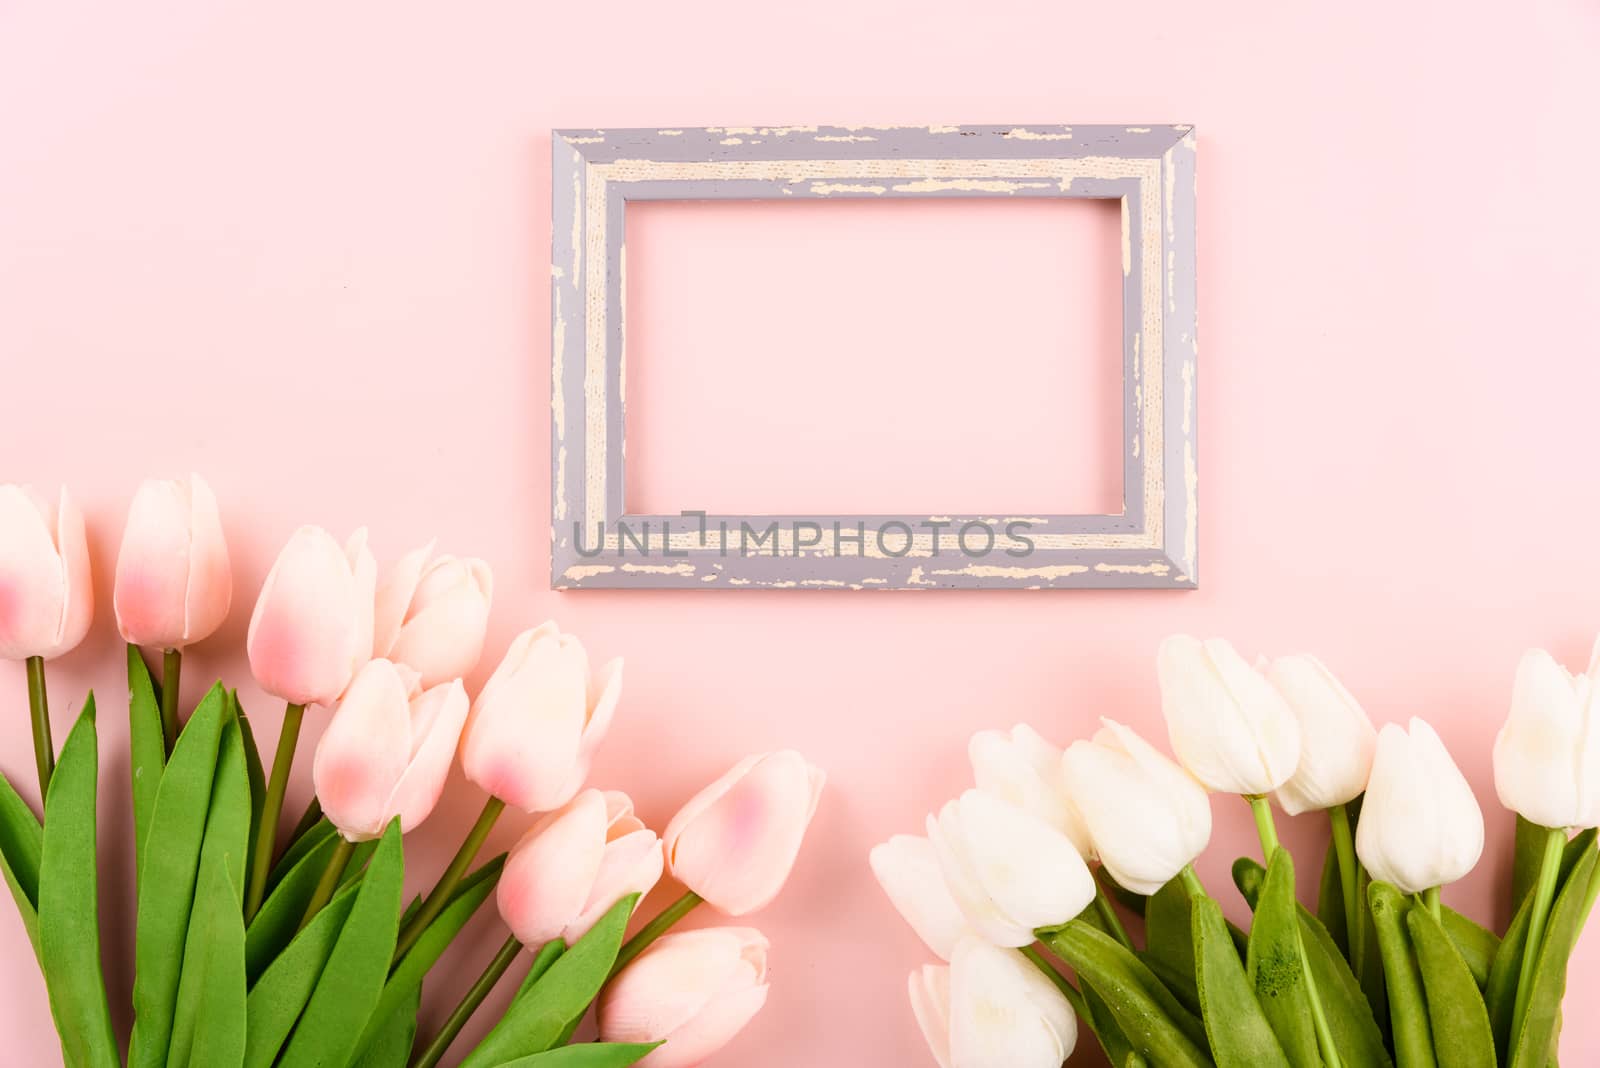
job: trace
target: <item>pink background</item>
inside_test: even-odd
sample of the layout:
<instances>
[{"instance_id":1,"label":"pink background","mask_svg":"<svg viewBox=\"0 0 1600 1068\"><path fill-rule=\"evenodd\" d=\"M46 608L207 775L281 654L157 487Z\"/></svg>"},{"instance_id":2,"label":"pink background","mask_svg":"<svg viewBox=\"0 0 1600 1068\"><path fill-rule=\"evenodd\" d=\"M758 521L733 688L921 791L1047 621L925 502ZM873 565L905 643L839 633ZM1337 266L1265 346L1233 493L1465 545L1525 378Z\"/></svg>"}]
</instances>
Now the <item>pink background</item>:
<instances>
[{"instance_id":1,"label":"pink background","mask_svg":"<svg viewBox=\"0 0 1600 1068\"><path fill-rule=\"evenodd\" d=\"M1520 649L1541 644L1579 665L1600 622L1593 432L1600 366L1589 321L1600 292L1593 101L1600 97L1600 10L1588 0L1548 0L1513 13L1502 5L1414 4L1328 12L1262 4L1020 5L641 5L627 13L586 4L0 4L0 342L6 376L0 478L70 486L89 512L101 615L88 642L51 669L58 740L90 684L103 696L103 924L112 999L126 1025L132 933L122 676L108 585L127 499L140 476L201 469L222 499L237 572L237 605L222 634L189 657L185 698L221 671L270 725L239 652L256 585L294 525L370 526L381 559L436 535L446 549L486 556L499 578L489 659L519 630L552 615L601 655L629 658L624 706L593 779L629 788L655 823L745 751L792 744L829 769L831 784L786 896L755 920L774 940L772 1002L721 1062L780 1066L927 1063L904 997L904 975L927 956L874 888L864 853L963 785L968 732L1027 718L1065 742L1106 712L1155 729L1154 643L1176 629L1231 636L1247 652L1317 651L1381 719L1431 717L1477 787L1491 825L1489 855L1446 900L1502 922L1510 819L1494 805L1488 754ZM1203 589L1196 592L936 595L553 593L547 589L548 129L585 124L1195 122L1201 143ZM637 374L642 493L685 507L777 497L815 507L947 494L1104 494L1103 362L1051 367L1045 345L1093 353L1099 325L1062 322L1032 273L1069 281L1098 262L1091 219L1034 219L1074 240L1074 256L976 205L909 226L885 205L816 224L850 256L873 255L862 235L892 235L868 299L831 270L830 241L795 242L793 220L753 214L749 232L696 208L639 223L668 272L655 295L638 294L631 335L667 354ZM0 908L0 1026L18 1063L56 1063L43 988L10 905ZM458 781L412 851L414 884L432 879L479 799ZM27 792L32 775L20 668L0 664L2 767ZM486 914L430 985L429 1031L502 937ZM757 429L837 425L760 463L719 455L705 425ZM1216 889L1250 837L1243 806L1217 799L1218 839L1201 872ZM855 446L883 437L882 418L924 449L901 468ZM1576 1064L1600 1056L1600 1019L1571 1013L1565 1050ZM1600 937L1589 935L1575 971L1585 997L1600 987ZM860 396L818 413L836 391L817 379L856 367ZM1309 858L1323 831L1308 818L1286 832ZM930 270L915 249L935 229L949 239ZM751 256L772 287L732 269L728 256ZM983 416L979 434L961 418L968 399ZM305 801L307 756L289 805ZM1020 359L1010 395L994 382Z\"/></svg>"}]
</instances>

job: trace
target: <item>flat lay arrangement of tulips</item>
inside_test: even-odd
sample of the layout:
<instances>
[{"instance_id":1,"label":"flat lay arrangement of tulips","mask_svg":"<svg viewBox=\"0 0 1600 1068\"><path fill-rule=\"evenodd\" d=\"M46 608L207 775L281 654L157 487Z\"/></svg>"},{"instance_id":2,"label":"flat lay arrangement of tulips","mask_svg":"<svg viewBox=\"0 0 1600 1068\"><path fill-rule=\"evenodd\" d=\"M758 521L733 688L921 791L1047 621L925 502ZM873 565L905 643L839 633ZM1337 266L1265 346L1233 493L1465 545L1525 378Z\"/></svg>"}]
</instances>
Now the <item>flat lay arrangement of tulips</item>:
<instances>
[{"instance_id":1,"label":"flat lay arrangement of tulips","mask_svg":"<svg viewBox=\"0 0 1600 1068\"><path fill-rule=\"evenodd\" d=\"M584 646L549 623L518 635L474 701L462 683L481 655L491 604L491 570L482 562L415 550L380 576L363 531L342 546L316 526L296 530L266 577L250 621L246 651L258 686L285 703L275 757L266 765L236 691L216 683L190 711L178 699L183 649L212 635L231 607L232 573L214 496L201 478L143 483L130 508L116 568L113 609L127 648L131 786L137 877L132 1031L124 1048L113 1026L101 964L96 865L98 750L95 697L89 694L58 755L51 736L44 664L79 645L93 618L86 523L64 490L53 503L18 485L0 486L0 657L25 662L42 818L14 784L9 753L0 778L0 866L32 943L69 1068L296 1066L395 1068L441 1064L467 1020L520 958L524 975L504 1014L475 1048L454 1050L450 1064L536 1068L700 1065L752 1020L767 999L767 940L748 927L668 931L699 904L739 917L770 903L786 882L818 800L824 776L792 750L748 757L686 803L658 838L621 792L584 787L591 761L620 701L622 664L614 659L591 677ZM404 901L405 835L431 814L457 754L467 780L487 794L481 814L428 894ZM449 944L492 893L508 935L475 983L432 977L459 1002L437 1034L417 1034L422 983ZM331 715L313 758L314 801L285 833L282 807L302 722L317 707ZM506 808L544 814L507 854L480 859L486 838ZM626 939L636 904L668 872L686 893ZM591 1005L596 1007L597 1041L572 1042Z\"/></svg>"},{"instance_id":2,"label":"flat lay arrangement of tulips","mask_svg":"<svg viewBox=\"0 0 1600 1068\"><path fill-rule=\"evenodd\" d=\"M1484 818L1475 797L1433 728L1419 719L1375 729L1357 701L1316 658L1295 655L1252 666L1224 641L1174 637L1163 643L1157 658L1163 710L1176 763L1126 726L1107 719L1094 737L1058 750L1028 726L973 736L969 752L977 785L927 818L927 836L899 835L871 851L872 868L892 902L943 965L927 965L909 976L910 1006L942 1068L1056 1068L1073 1052L1082 1025L1118 1068L1342 1068L1548 1068L1556 1064L1568 959L1600 891L1595 825L1600 824L1600 645L1586 673L1574 677L1544 651L1528 652L1517 669L1511 710L1493 750L1499 800L1517 815L1512 920L1499 935L1444 905L1439 890L1471 871L1485 846ZM1253 810L1262 853L1235 861L1232 878L1252 915L1247 931L1225 920L1218 888L1203 886L1192 865L1211 838L1211 792L1236 796ZM1273 802L1287 816L1325 819L1331 832L1314 907L1297 902L1294 860L1277 839Z\"/></svg>"}]
</instances>

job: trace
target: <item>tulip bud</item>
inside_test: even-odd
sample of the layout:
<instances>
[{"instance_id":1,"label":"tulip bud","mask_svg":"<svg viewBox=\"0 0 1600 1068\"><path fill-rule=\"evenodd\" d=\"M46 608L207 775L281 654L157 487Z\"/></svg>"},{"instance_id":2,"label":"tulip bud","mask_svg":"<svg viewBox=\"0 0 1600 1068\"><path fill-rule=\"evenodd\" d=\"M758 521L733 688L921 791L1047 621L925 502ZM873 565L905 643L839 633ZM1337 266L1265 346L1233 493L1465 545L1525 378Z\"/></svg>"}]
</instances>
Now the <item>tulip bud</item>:
<instances>
[{"instance_id":1,"label":"tulip bud","mask_svg":"<svg viewBox=\"0 0 1600 1068\"><path fill-rule=\"evenodd\" d=\"M652 889L663 872L663 853L658 837L635 817L631 800L622 792L585 789L559 811L546 815L510 850L497 889L497 902L504 922L524 945L537 948L557 938L573 945L620 899L635 892L642 897Z\"/></svg>"},{"instance_id":2,"label":"tulip bud","mask_svg":"<svg viewBox=\"0 0 1600 1068\"><path fill-rule=\"evenodd\" d=\"M914 1016L936 1062L942 1068L952 1068L950 1034L951 988L950 967L943 965L926 965L909 975L908 992Z\"/></svg>"},{"instance_id":3,"label":"tulip bud","mask_svg":"<svg viewBox=\"0 0 1600 1068\"><path fill-rule=\"evenodd\" d=\"M622 659L607 661L597 678L591 680L586 650L575 636L563 634L552 621L516 637L474 704L463 737L460 762L468 779L491 795L525 812L548 812L562 807L576 795L589 771L593 755L608 728L621 692Z\"/></svg>"},{"instance_id":4,"label":"tulip bud","mask_svg":"<svg viewBox=\"0 0 1600 1068\"><path fill-rule=\"evenodd\" d=\"M1027 724L1019 724L1009 733L987 730L974 734L969 744L969 754L977 788L1029 812L1066 835L1083 857L1093 858L1092 846L1082 820L1066 790L1061 767L1062 751L1048 742Z\"/></svg>"},{"instance_id":5,"label":"tulip bud","mask_svg":"<svg viewBox=\"0 0 1600 1068\"><path fill-rule=\"evenodd\" d=\"M1540 826L1551 828L1588 828L1600 825L1600 718L1595 714L1596 680L1600 678L1600 646L1598 642L1587 673L1575 677L1543 650L1531 650L1524 655L1517 670L1509 716L1496 739L1492 756L1496 787L1501 804Z\"/></svg>"},{"instance_id":6,"label":"tulip bud","mask_svg":"<svg viewBox=\"0 0 1600 1068\"><path fill-rule=\"evenodd\" d=\"M1374 880L1388 882L1405 894L1415 893L1459 880L1473 868L1484 849L1484 820L1471 789L1433 729L1426 722L1413 717L1408 731L1395 724L1386 724L1380 732L1371 776L1361 810L1356 837L1356 852Z\"/></svg>"},{"instance_id":7,"label":"tulip bud","mask_svg":"<svg viewBox=\"0 0 1600 1068\"><path fill-rule=\"evenodd\" d=\"M376 595L374 653L418 670L424 686L469 674L480 658L487 626L492 593L492 576L488 565L480 559L462 559L446 555L431 558L433 543L403 556L379 587Z\"/></svg>"},{"instance_id":8,"label":"tulip bud","mask_svg":"<svg viewBox=\"0 0 1600 1068\"><path fill-rule=\"evenodd\" d=\"M1017 950L994 946L971 935L958 943L946 976L912 977L912 1007L938 1060L942 1047L930 1033L943 1016L948 1026L947 1055L939 1062L957 1068L1058 1068L1072 1053L1077 1043L1077 1021L1069 1003L1053 983Z\"/></svg>"},{"instance_id":9,"label":"tulip bud","mask_svg":"<svg viewBox=\"0 0 1600 1068\"><path fill-rule=\"evenodd\" d=\"M598 1006L598 1028L601 1041L632 1043L664 1042L636 1064L641 1068L694 1068L726 1045L759 1011L767 999L767 939L754 929L725 927L701 929L669 934L656 941L602 990Z\"/></svg>"},{"instance_id":10,"label":"tulip bud","mask_svg":"<svg viewBox=\"0 0 1600 1068\"><path fill-rule=\"evenodd\" d=\"M1158 675L1171 746L1180 761L1208 790L1254 796L1270 794L1290 778L1299 763L1301 747L1299 724L1283 697L1223 639L1202 641L1183 635L1166 638L1158 653Z\"/></svg>"},{"instance_id":11,"label":"tulip bud","mask_svg":"<svg viewBox=\"0 0 1600 1068\"><path fill-rule=\"evenodd\" d=\"M63 486L55 508L25 487L7 483L0 486L0 659L23 660L36 656L49 660L75 648L86 634L93 614L91 577L83 517Z\"/></svg>"},{"instance_id":12,"label":"tulip bud","mask_svg":"<svg viewBox=\"0 0 1600 1068\"><path fill-rule=\"evenodd\" d=\"M872 848L869 858L873 872L893 905L928 947L941 959L948 960L958 940L969 932L965 917L946 886L935 849L930 840L922 836L898 835Z\"/></svg>"},{"instance_id":13,"label":"tulip bud","mask_svg":"<svg viewBox=\"0 0 1600 1068\"><path fill-rule=\"evenodd\" d=\"M1075 742L1064 754L1063 765L1071 795L1082 814L1103 866L1122 887L1139 894L1152 895L1191 863L1208 845L1212 824L1210 801L1204 789L1190 774L1155 749L1129 727L1106 719L1092 740Z\"/></svg>"},{"instance_id":14,"label":"tulip bud","mask_svg":"<svg viewBox=\"0 0 1600 1068\"><path fill-rule=\"evenodd\" d=\"M316 526L303 526L294 533L277 558L263 586L252 615L247 638L247 650L252 672L265 691L290 703L333 705L371 654L376 563L367 546L366 529L357 530L342 550L327 532Z\"/></svg>"},{"instance_id":15,"label":"tulip bud","mask_svg":"<svg viewBox=\"0 0 1600 1068\"><path fill-rule=\"evenodd\" d=\"M929 815L927 825L948 890L975 931L997 945L1019 947L1033 943L1037 928L1062 924L1080 914L1095 898L1095 884L1083 859L1066 836L1030 814L979 790L971 790L945 805L937 817Z\"/></svg>"},{"instance_id":16,"label":"tulip bud","mask_svg":"<svg viewBox=\"0 0 1600 1068\"><path fill-rule=\"evenodd\" d=\"M792 750L747 757L688 801L671 820L663 837L668 867L676 879L725 914L739 916L766 906L778 894L792 869L825 781L825 774Z\"/></svg>"},{"instance_id":17,"label":"tulip bud","mask_svg":"<svg viewBox=\"0 0 1600 1068\"><path fill-rule=\"evenodd\" d=\"M132 644L167 650L181 649L212 635L225 617L231 604L232 578L229 558L214 494L199 474L183 480L147 480L140 485L131 504L115 571L114 608L121 636Z\"/></svg>"},{"instance_id":18,"label":"tulip bud","mask_svg":"<svg viewBox=\"0 0 1600 1068\"><path fill-rule=\"evenodd\" d=\"M1365 790L1376 747L1377 732L1359 703L1318 659L1309 655L1285 656L1273 661L1267 671L1268 679L1290 706L1299 724L1301 739L1300 761L1292 777L1278 789L1275 796L1283 810L1290 815L1333 808L1353 800Z\"/></svg>"},{"instance_id":19,"label":"tulip bud","mask_svg":"<svg viewBox=\"0 0 1600 1068\"><path fill-rule=\"evenodd\" d=\"M348 841L378 839L393 818L400 817L402 833L408 832L429 816L442 791L468 708L468 700L460 679L422 690L414 671L383 659L369 661L356 676L339 703L317 747L313 769L314 788L325 815Z\"/></svg>"}]
</instances>

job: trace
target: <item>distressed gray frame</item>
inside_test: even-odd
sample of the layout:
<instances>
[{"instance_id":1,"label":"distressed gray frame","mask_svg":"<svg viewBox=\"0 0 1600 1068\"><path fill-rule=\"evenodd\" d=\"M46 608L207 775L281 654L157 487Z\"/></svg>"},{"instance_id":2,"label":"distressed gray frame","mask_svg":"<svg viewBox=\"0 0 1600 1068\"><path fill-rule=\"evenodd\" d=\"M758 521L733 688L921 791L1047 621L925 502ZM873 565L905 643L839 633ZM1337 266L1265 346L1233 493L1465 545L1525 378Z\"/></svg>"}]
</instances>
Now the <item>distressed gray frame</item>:
<instances>
[{"instance_id":1,"label":"distressed gray frame","mask_svg":"<svg viewBox=\"0 0 1600 1068\"><path fill-rule=\"evenodd\" d=\"M1195 588L1197 581L1195 143L1192 126L1089 126L778 127L556 131L553 136L552 337L552 585L556 588ZM1124 506L1117 514L760 516L628 514L624 506L624 208L629 200L721 200L896 197L1039 197L1116 198L1121 204L1123 242ZM977 554L972 534L987 528L993 545Z\"/></svg>"}]
</instances>

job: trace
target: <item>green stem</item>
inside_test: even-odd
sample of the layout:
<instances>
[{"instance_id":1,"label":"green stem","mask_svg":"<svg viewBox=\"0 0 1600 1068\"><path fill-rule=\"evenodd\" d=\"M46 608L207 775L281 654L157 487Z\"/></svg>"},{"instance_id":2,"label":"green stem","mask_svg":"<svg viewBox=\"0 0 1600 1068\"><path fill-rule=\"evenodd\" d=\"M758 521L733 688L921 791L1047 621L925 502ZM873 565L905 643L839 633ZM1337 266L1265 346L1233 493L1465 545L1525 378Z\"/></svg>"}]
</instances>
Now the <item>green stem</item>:
<instances>
[{"instance_id":1,"label":"green stem","mask_svg":"<svg viewBox=\"0 0 1600 1068\"><path fill-rule=\"evenodd\" d=\"M247 925L261 905L272 863L279 819L304 715L304 705L289 703L286 709L252 854L249 883L244 905L244 918Z\"/></svg>"},{"instance_id":2,"label":"green stem","mask_svg":"<svg viewBox=\"0 0 1600 1068\"><path fill-rule=\"evenodd\" d=\"M1513 1036L1520 1034L1528 1009L1538 957L1559 879L1562 856L1567 840L1564 829L1545 828L1546 836L1538 879L1536 883L1514 1005L1511 1032Z\"/></svg>"},{"instance_id":3,"label":"green stem","mask_svg":"<svg viewBox=\"0 0 1600 1068\"><path fill-rule=\"evenodd\" d=\"M469 868L505 807L505 802L490 796L478 818L437 883L413 917L400 931L393 960L397 963L408 952L446 905Z\"/></svg>"},{"instance_id":4,"label":"green stem","mask_svg":"<svg viewBox=\"0 0 1600 1068\"><path fill-rule=\"evenodd\" d=\"M1082 994L1055 968L1046 959L1035 946L1030 945L1021 948L1022 954L1036 966L1053 983L1066 999L1079 1019L1087 1024L1091 1019L1087 1004Z\"/></svg>"},{"instance_id":5,"label":"green stem","mask_svg":"<svg viewBox=\"0 0 1600 1068\"><path fill-rule=\"evenodd\" d=\"M1365 913L1360 904L1365 900L1360 889L1360 867L1354 851L1352 830L1348 807L1341 804L1329 810L1333 842L1340 873L1350 963L1358 976L1363 966L1365 946Z\"/></svg>"},{"instance_id":6,"label":"green stem","mask_svg":"<svg viewBox=\"0 0 1600 1068\"><path fill-rule=\"evenodd\" d=\"M298 930L303 930L330 900L339 886L356 845L341 834L336 836L336 845L301 919Z\"/></svg>"},{"instance_id":7,"label":"green stem","mask_svg":"<svg viewBox=\"0 0 1600 1068\"><path fill-rule=\"evenodd\" d=\"M1424 890L1421 895L1423 907L1437 920L1442 921L1442 905L1440 888L1436 886Z\"/></svg>"},{"instance_id":8,"label":"green stem","mask_svg":"<svg viewBox=\"0 0 1600 1068\"><path fill-rule=\"evenodd\" d=\"M684 895L670 905L647 924L632 938L622 946L609 974L613 977L674 925L702 902L702 898L692 891L687 891Z\"/></svg>"},{"instance_id":9,"label":"green stem","mask_svg":"<svg viewBox=\"0 0 1600 1068\"><path fill-rule=\"evenodd\" d=\"M1112 935L1126 948L1134 950L1133 944L1111 901L1097 881L1096 885L1095 908Z\"/></svg>"},{"instance_id":10,"label":"green stem","mask_svg":"<svg viewBox=\"0 0 1600 1068\"><path fill-rule=\"evenodd\" d=\"M1314 1027L1325 1068L1342 1068L1337 1046L1314 978L1304 946L1303 932L1297 924L1295 934L1302 973L1309 999Z\"/></svg>"},{"instance_id":11,"label":"green stem","mask_svg":"<svg viewBox=\"0 0 1600 1068\"><path fill-rule=\"evenodd\" d=\"M1250 804L1264 855L1264 861L1270 862L1272 854L1280 846L1269 799L1264 795L1246 795L1246 799Z\"/></svg>"},{"instance_id":12,"label":"green stem","mask_svg":"<svg viewBox=\"0 0 1600 1068\"><path fill-rule=\"evenodd\" d=\"M412 1068L434 1068L467 1022L507 970L523 947L513 934L505 942L480 977L466 993L447 1019L439 1032L422 1052L411 1062Z\"/></svg>"},{"instance_id":13,"label":"green stem","mask_svg":"<svg viewBox=\"0 0 1600 1068\"><path fill-rule=\"evenodd\" d=\"M1191 865L1186 865L1179 874L1191 898L1201 898L1206 897L1207 893L1203 884Z\"/></svg>"},{"instance_id":14,"label":"green stem","mask_svg":"<svg viewBox=\"0 0 1600 1068\"><path fill-rule=\"evenodd\" d=\"M163 668L160 703L160 710L165 750L170 757L178 735L178 713L182 655L179 649L170 649L163 652Z\"/></svg>"},{"instance_id":15,"label":"green stem","mask_svg":"<svg viewBox=\"0 0 1600 1068\"><path fill-rule=\"evenodd\" d=\"M26 673L41 804L42 809L55 764L55 757L48 708L43 657L33 656L26 659Z\"/></svg>"}]
</instances>

